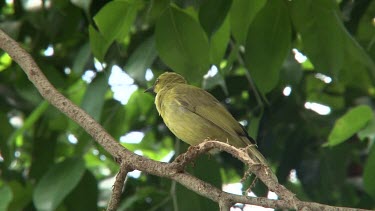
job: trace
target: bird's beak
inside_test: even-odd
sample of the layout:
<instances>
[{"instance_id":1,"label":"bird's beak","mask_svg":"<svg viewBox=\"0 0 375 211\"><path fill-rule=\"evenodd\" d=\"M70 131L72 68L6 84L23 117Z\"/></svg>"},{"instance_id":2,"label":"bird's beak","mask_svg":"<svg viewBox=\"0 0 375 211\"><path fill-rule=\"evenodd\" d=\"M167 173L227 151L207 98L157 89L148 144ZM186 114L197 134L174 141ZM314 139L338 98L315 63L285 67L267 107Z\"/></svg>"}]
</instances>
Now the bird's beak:
<instances>
[{"instance_id":1,"label":"bird's beak","mask_svg":"<svg viewBox=\"0 0 375 211\"><path fill-rule=\"evenodd\" d=\"M153 86L149 88L148 88L143 92L147 93L146 92L152 93L156 93L154 91L154 86Z\"/></svg>"}]
</instances>

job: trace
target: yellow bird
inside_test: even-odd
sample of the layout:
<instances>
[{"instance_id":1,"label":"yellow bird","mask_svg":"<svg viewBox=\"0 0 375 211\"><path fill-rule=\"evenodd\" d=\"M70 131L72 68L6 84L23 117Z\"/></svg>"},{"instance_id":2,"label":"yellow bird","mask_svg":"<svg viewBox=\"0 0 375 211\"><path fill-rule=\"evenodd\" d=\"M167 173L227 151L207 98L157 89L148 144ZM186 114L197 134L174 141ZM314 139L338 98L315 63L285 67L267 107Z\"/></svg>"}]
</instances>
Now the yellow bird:
<instances>
[{"instance_id":1,"label":"yellow bird","mask_svg":"<svg viewBox=\"0 0 375 211\"><path fill-rule=\"evenodd\" d=\"M171 72L167 72L160 75L156 80L153 86L144 92L152 92L156 93L155 104L158 111L167 126L175 136L190 145L197 145L208 139L215 140L227 143L235 147L240 148L248 147L250 157L260 164L268 165L266 160L261 153L257 150L255 141L250 137L246 131L217 99L209 93L202 89L188 84L186 80L179 74Z\"/></svg>"}]
</instances>

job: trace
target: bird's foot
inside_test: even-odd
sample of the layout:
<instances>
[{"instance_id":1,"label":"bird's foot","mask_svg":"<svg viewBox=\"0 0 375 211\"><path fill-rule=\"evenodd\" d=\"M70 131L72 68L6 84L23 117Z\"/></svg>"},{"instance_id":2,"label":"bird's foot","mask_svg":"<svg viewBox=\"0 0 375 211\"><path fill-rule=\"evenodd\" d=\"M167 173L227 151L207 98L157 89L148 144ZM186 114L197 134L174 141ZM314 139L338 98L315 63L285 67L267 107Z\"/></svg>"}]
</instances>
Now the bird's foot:
<instances>
[{"instance_id":1,"label":"bird's foot","mask_svg":"<svg viewBox=\"0 0 375 211\"><path fill-rule=\"evenodd\" d=\"M255 169L258 170L264 168L262 169L267 168L267 167L268 166L262 163L255 163L250 165L251 169Z\"/></svg>"},{"instance_id":2,"label":"bird's foot","mask_svg":"<svg viewBox=\"0 0 375 211\"><path fill-rule=\"evenodd\" d=\"M175 158L175 162L180 163L184 162L185 158L185 154L181 154L179 155Z\"/></svg>"}]
</instances>

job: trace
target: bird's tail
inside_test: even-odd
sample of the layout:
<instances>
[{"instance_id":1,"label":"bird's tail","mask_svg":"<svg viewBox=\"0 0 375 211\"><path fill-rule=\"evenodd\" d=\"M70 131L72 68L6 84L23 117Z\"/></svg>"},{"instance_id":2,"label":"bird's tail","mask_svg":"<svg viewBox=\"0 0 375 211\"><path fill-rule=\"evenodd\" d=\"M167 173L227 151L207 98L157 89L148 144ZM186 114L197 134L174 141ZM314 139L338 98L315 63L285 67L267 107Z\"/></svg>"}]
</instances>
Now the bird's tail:
<instances>
[{"instance_id":1,"label":"bird's tail","mask_svg":"<svg viewBox=\"0 0 375 211\"><path fill-rule=\"evenodd\" d=\"M268 162L267 161L263 155L259 152L256 146L257 145L250 145L247 147L249 156L258 164L258 163L265 166L267 168L265 168L268 174L269 173L274 180L278 181L277 177L276 176L273 172L269 166Z\"/></svg>"}]
</instances>

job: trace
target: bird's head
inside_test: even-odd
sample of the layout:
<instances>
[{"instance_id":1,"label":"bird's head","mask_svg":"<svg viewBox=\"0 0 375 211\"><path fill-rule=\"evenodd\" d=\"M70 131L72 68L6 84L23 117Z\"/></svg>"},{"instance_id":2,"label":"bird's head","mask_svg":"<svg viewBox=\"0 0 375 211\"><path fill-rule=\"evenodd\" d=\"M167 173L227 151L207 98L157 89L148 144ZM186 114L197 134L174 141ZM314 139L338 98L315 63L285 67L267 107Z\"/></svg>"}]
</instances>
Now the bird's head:
<instances>
[{"instance_id":1,"label":"bird's head","mask_svg":"<svg viewBox=\"0 0 375 211\"><path fill-rule=\"evenodd\" d=\"M145 92L152 92L157 94L161 89L166 88L170 88L174 86L176 84L186 84L187 82L182 76L176 73L172 72L166 72L162 74L156 79L156 80L153 86L145 90Z\"/></svg>"}]
</instances>

